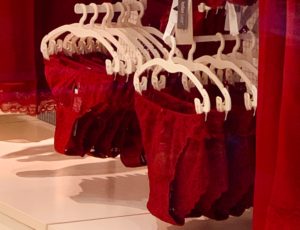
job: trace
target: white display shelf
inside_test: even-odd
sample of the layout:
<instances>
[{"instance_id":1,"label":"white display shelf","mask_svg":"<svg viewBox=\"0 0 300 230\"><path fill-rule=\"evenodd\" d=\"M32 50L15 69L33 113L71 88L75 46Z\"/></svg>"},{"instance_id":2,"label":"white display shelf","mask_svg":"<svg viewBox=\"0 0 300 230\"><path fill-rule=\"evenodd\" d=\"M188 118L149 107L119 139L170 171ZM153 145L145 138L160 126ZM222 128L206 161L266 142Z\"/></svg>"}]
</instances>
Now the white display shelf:
<instances>
[{"instance_id":1,"label":"white display shelf","mask_svg":"<svg viewBox=\"0 0 300 230\"><path fill-rule=\"evenodd\" d=\"M136 230L141 229L145 230L164 229L186 229L209 230L216 229L221 223L222 229L239 230L251 230L251 212L240 218L233 218L224 222L191 220L185 227L174 227L156 220L146 209L146 203L149 191L147 173L146 168L127 168L123 166L119 159L99 159L91 157L71 157L58 154L53 150L53 140L54 126L41 121L35 118L19 115L0 115L0 230L75 230L79 229L94 230L102 229L117 230L122 229Z\"/></svg>"},{"instance_id":2,"label":"white display shelf","mask_svg":"<svg viewBox=\"0 0 300 230\"><path fill-rule=\"evenodd\" d=\"M43 230L54 224L76 222L132 215L148 214L145 204L148 194L147 177L145 168L130 169L123 166L119 159L114 160L98 159L91 157L84 158L64 156L55 152L53 148L53 135L54 127L50 125L31 117L25 117L13 115L8 116L2 115L0 119L0 179L1 183L0 190L0 213L12 218L34 229Z\"/></svg>"}]
</instances>

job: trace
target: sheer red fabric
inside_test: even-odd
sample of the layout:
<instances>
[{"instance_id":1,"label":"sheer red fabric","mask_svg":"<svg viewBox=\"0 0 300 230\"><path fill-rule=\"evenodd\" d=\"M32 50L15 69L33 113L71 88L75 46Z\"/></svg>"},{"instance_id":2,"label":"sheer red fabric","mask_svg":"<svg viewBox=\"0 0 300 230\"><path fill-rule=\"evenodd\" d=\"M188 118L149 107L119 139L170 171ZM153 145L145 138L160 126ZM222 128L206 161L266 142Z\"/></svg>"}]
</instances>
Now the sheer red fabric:
<instances>
[{"instance_id":1,"label":"sheer red fabric","mask_svg":"<svg viewBox=\"0 0 300 230\"><path fill-rule=\"evenodd\" d=\"M163 95L153 92L147 97L136 94L135 99L136 110L140 124L147 163L150 187L150 192L147 206L151 213L162 220L174 224L184 225L184 216L178 215L181 210L191 209L198 199L197 195L201 194L207 182L206 155L204 143L205 134L204 123L204 116L195 114L193 104L186 103L168 95L164 95L164 100L160 97ZM176 184L176 167L180 167L180 161L188 162L191 168L184 167L185 172L190 169L193 180L185 180L184 185ZM177 186L184 186L186 185L191 188L189 196L181 197ZM194 142L196 143L197 149L195 149ZM202 175L198 175L200 169ZM182 187L182 191L187 187Z\"/></svg>"},{"instance_id":2,"label":"sheer red fabric","mask_svg":"<svg viewBox=\"0 0 300 230\"><path fill-rule=\"evenodd\" d=\"M300 110L300 105L299 101L300 93L300 68L299 64L300 54L300 42L299 44L300 30L299 1L292 0L288 1L280 0L266 0L259 2L260 11L265 13L260 14L260 41L258 89L259 95L258 94L259 102L257 116L257 160L255 189L254 212L254 230L277 230L281 229L290 230L298 229L300 225L300 202L299 198L300 190L299 170L300 156L299 134L300 124L299 116Z\"/></svg>"},{"instance_id":3,"label":"sheer red fabric","mask_svg":"<svg viewBox=\"0 0 300 230\"><path fill-rule=\"evenodd\" d=\"M111 157L115 157L119 155L121 146L117 146L117 142L113 143L114 139L115 139L116 135L119 135L118 130L119 132L120 127L124 124L126 112L128 110L129 106L133 107L133 96L132 91L130 92L129 88L133 89L132 85L130 85L130 82L126 82L126 76L122 79L118 78L115 82L115 87L111 97L109 99L109 104L110 114L108 117L104 131L99 136L98 134L98 139L94 147L94 151L93 155L99 157L104 158Z\"/></svg>"},{"instance_id":4,"label":"sheer red fabric","mask_svg":"<svg viewBox=\"0 0 300 230\"><path fill-rule=\"evenodd\" d=\"M244 83L237 83L233 86L229 85L229 89L233 104L232 111L229 113L226 121L224 121L224 114L218 112L213 109L208 115L208 119L206 123L207 134L206 149L209 159L208 164L209 172L209 185L206 193L199 197L199 201L189 216L194 217L205 215L211 218L219 220L227 219L231 215L240 216L248 208L253 207L253 192L255 164L255 119L253 111L246 111L244 104L244 93L246 90ZM176 96L184 100L193 101L193 97L199 97L199 92L194 88L191 89L191 93L184 91L181 84L180 75L174 75L168 83L164 91ZM215 108L215 96L221 96L220 90L213 84L209 84L205 86L210 96L212 108Z\"/></svg>"},{"instance_id":5,"label":"sheer red fabric","mask_svg":"<svg viewBox=\"0 0 300 230\"><path fill-rule=\"evenodd\" d=\"M125 98L123 97L118 100L123 104L125 99L127 98L127 107L124 108L125 112L120 126L115 137L112 142L113 149L116 148L120 153L120 157L123 164L127 167L134 167L145 166L147 162L146 161L142 140L142 136L139 121L135 110L134 97L135 91L133 85L133 78L131 77L127 84L127 97Z\"/></svg>"},{"instance_id":6,"label":"sheer red fabric","mask_svg":"<svg viewBox=\"0 0 300 230\"><path fill-rule=\"evenodd\" d=\"M214 137L210 136L211 132L206 132L201 129L195 131L195 136L188 138L188 142L181 154L177 163L176 166L175 178L171 185L170 200L170 212L177 220L184 219L193 209L202 195L206 193L210 182L210 159L209 151L207 147L207 141ZM174 111L179 111L194 114L194 104L186 102L168 95L168 94L149 89L145 94L148 95L150 90L151 98L158 104L172 109ZM182 87L182 84L178 82L172 82L174 83L163 91L172 91L173 88L178 89L181 87L182 90L176 90L176 96L182 95L181 96L183 100L185 92ZM212 125L217 123L216 119ZM223 119L221 119L221 124L223 124ZM184 111L186 107L188 110ZM204 128L206 128L207 122ZM205 138L203 135L205 132ZM192 178L189 180L186 178ZM215 119L210 119L211 121Z\"/></svg>"},{"instance_id":7,"label":"sheer red fabric","mask_svg":"<svg viewBox=\"0 0 300 230\"><path fill-rule=\"evenodd\" d=\"M201 196L199 196L197 202L192 211L188 213L189 216L198 217L202 215L207 215L213 204L228 188L228 178L227 159L225 149L224 124L224 114L214 110L209 113L205 126L207 131L207 135L205 139L205 149L207 154L208 160L209 177L209 181L206 193Z\"/></svg>"},{"instance_id":8,"label":"sheer red fabric","mask_svg":"<svg viewBox=\"0 0 300 230\"><path fill-rule=\"evenodd\" d=\"M207 189L204 194L199 195L197 202L194 207L189 213L185 213L185 216L194 217L198 217L202 215L208 215L215 201L220 198L223 193L227 191L228 187L228 162L226 152L225 139L225 135L224 122L225 114L220 112L216 111L215 101L215 97L221 95L220 90L215 86L217 85L209 84L204 86L205 87L210 96L212 109L209 113L207 120L205 123L205 127L207 135L205 138L205 149L208 159L207 163L209 179ZM192 88L190 94L186 91L182 90L184 92L178 93L181 90L177 90L176 96L180 95L182 99L192 102L195 97L201 96L196 88Z\"/></svg>"},{"instance_id":9,"label":"sheer red fabric","mask_svg":"<svg viewBox=\"0 0 300 230\"><path fill-rule=\"evenodd\" d=\"M86 154L101 158L114 157L121 155L121 159L125 166L132 167L142 166L146 164L143 149L140 130L134 107L134 93L133 80L132 76L115 76L117 77L107 76L104 66L104 61L107 57L96 53L87 55L68 57L62 54L51 56L49 61L45 61L45 69L46 77L57 105L55 137L54 141L55 149L59 152L68 155L74 155L83 156Z\"/></svg>"},{"instance_id":10,"label":"sheer red fabric","mask_svg":"<svg viewBox=\"0 0 300 230\"><path fill-rule=\"evenodd\" d=\"M222 196L212 205L211 210L207 212L207 216L214 219L221 220L227 219L231 213L231 209L236 210L240 210L241 215L245 209L252 205L244 202L246 194L249 194L249 190L253 188L254 183L255 161L255 117L253 116L254 112L246 110L244 104L244 92L246 91L245 84L237 84L234 86L230 86L229 90L232 100L232 109L228 115L225 125L224 132L225 132L226 154L228 162L228 188ZM237 211L232 212L237 215Z\"/></svg>"},{"instance_id":11,"label":"sheer red fabric","mask_svg":"<svg viewBox=\"0 0 300 230\"><path fill-rule=\"evenodd\" d=\"M55 144L54 142L55 148L58 152L68 154L69 144L72 135L77 136L77 125L78 119L90 111L91 108L99 104L106 102L109 95L108 91L113 81L113 76L107 76L105 68L100 66L93 68L85 63L84 65L62 56L51 57L49 61L45 61L45 71L47 80L57 104L56 114Z\"/></svg>"},{"instance_id":12,"label":"sheer red fabric","mask_svg":"<svg viewBox=\"0 0 300 230\"><path fill-rule=\"evenodd\" d=\"M33 115L42 111L54 109L54 103L50 99L48 92L43 86L38 94L37 92L37 88L40 82L38 81L35 63L35 47L36 49L35 38L34 15L35 4L33 0L25 1L27 2L14 0L12 1L6 1L2 3L0 10L1 29L3 32L0 37L0 46L1 50L0 59L1 66L0 73L0 109L4 112L20 112Z\"/></svg>"}]
</instances>

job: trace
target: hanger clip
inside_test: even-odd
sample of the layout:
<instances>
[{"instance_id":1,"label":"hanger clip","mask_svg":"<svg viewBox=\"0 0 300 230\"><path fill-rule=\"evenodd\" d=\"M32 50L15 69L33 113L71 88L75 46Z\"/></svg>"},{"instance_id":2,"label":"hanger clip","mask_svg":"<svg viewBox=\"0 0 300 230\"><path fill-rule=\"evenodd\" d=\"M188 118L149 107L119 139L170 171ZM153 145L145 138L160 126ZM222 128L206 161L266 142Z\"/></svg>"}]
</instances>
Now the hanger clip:
<instances>
[{"instance_id":1,"label":"hanger clip","mask_svg":"<svg viewBox=\"0 0 300 230\"><path fill-rule=\"evenodd\" d=\"M166 76L165 75L161 75L160 78L159 82L159 86L160 90L166 88Z\"/></svg>"},{"instance_id":2,"label":"hanger clip","mask_svg":"<svg viewBox=\"0 0 300 230\"><path fill-rule=\"evenodd\" d=\"M195 108L197 114L202 114L203 112L203 110L200 99L199 98L195 98L194 100Z\"/></svg>"},{"instance_id":3,"label":"hanger clip","mask_svg":"<svg viewBox=\"0 0 300 230\"><path fill-rule=\"evenodd\" d=\"M157 74L153 74L151 78L151 81L152 85L155 90L159 90L158 81L159 81L158 78Z\"/></svg>"},{"instance_id":4,"label":"hanger clip","mask_svg":"<svg viewBox=\"0 0 300 230\"><path fill-rule=\"evenodd\" d=\"M125 70L125 66L124 62L120 61L120 69L119 73L121 76L125 76L126 72Z\"/></svg>"},{"instance_id":5,"label":"hanger clip","mask_svg":"<svg viewBox=\"0 0 300 230\"><path fill-rule=\"evenodd\" d=\"M141 92L144 91L146 91L147 90L148 78L144 76L143 76L141 81L140 84L140 88Z\"/></svg>"},{"instance_id":6,"label":"hanger clip","mask_svg":"<svg viewBox=\"0 0 300 230\"><path fill-rule=\"evenodd\" d=\"M114 71L113 70L112 61L108 59L105 60L106 71L108 75L112 75Z\"/></svg>"},{"instance_id":7,"label":"hanger clip","mask_svg":"<svg viewBox=\"0 0 300 230\"><path fill-rule=\"evenodd\" d=\"M216 96L216 108L218 112L224 112L225 109L224 106L225 108L222 98L218 96L217 98Z\"/></svg>"},{"instance_id":8,"label":"hanger clip","mask_svg":"<svg viewBox=\"0 0 300 230\"><path fill-rule=\"evenodd\" d=\"M245 94L244 92L244 97L245 107L247 111L250 111L252 108L252 104L250 94L246 92Z\"/></svg>"},{"instance_id":9,"label":"hanger clip","mask_svg":"<svg viewBox=\"0 0 300 230\"><path fill-rule=\"evenodd\" d=\"M190 92L190 86L188 77L183 74L182 75L182 79L181 77L182 85L185 91Z\"/></svg>"}]
</instances>

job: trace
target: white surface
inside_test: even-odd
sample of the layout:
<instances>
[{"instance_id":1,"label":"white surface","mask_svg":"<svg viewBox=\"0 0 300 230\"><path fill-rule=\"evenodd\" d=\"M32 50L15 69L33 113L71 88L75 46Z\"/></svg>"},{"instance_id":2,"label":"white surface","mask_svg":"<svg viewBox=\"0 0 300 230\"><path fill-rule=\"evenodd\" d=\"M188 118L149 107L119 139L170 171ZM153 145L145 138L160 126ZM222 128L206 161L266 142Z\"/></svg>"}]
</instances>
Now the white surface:
<instances>
[{"instance_id":1,"label":"white surface","mask_svg":"<svg viewBox=\"0 0 300 230\"><path fill-rule=\"evenodd\" d=\"M5 215L0 213L0 229L3 230L33 230L33 229L21 223L16 220Z\"/></svg>"},{"instance_id":2,"label":"white surface","mask_svg":"<svg viewBox=\"0 0 300 230\"><path fill-rule=\"evenodd\" d=\"M0 212L7 214L36 229L45 229L48 224L97 219L101 218L148 213L145 206L146 200L148 195L147 178L145 169L130 169L123 166L119 159L113 160L105 160L89 157L85 158L64 156L53 152L53 126L31 118L27 121L24 117L16 116L0 116L0 164L1 172L0 201Z\"/></svg>"},{"instance_id":3,"label":"white surface","mask_svg":"<svg viewBox=\"0 0 300 230\"><path fill-rule=\"evenodd\" d=\"M53 225L49 227L49 230L80 230L84 229L93 230L105 229L110 230L142 230L140 229L147 230L157 230L157 225L156 220L154 217L149 214L144 214L146 215L125 216L127 217L112 218L92 221L85 222L73 223L57 225Z\"/></svg>"},{"instance_id":4,"label":"white surface","mask_svg":"<svg viewBox=\"0 0 300 230\"><path fill-rule=\"evenodd\" d=\"M83 222L74 223L70 223L55 225L51 225L48 230L80 230L84 229L91 230L97 230L101 229L110 230L171 230L248 230L252 229L251 226L252 212L246 212L243 217L235 218L231 218L225 221L220 221L195 219L191 219L187 220L185 226L173 226L157 220L156 218L149 214L142 215L128 216L116 218L110 218L106 219Z\"/></svg>"},{"instance_id":5,"label":"white surface","mask_svg":"<svg viewBox=\"0 0 300 230\"><path fill-rule=\"evenodd\" d=\"M53 147L53 138L54 127L34 118L20 115L0 115L0 230L26 230L30 229L45 230L75 230L79 229L94 230L102 229L117 230L121 229L138 230L166 229L213 230L225 229L236 230L251 230L251 212L240 218L231 218L230 220L221 222L192 220L183 227L174 227L156 220L146 209L146 203L148 195L148 180L145 168L136 169L124 168L119 159L111 160L106 160L89 157L84 158L64 156L54 152Z\"/></svg>"}]
</instances>

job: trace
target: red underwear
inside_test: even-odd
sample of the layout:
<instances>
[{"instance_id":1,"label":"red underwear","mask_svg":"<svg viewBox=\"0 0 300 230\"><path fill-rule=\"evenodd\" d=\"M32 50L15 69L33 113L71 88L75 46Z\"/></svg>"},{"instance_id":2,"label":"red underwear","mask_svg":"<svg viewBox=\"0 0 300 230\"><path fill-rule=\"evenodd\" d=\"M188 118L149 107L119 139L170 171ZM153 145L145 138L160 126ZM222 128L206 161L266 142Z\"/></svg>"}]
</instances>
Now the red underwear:
<instances>
[{"instance_id":1,"label":"red underwear","mask_svg":"<svg viewBox=\"0 0 300 230\"><path fill-rule=\"evenodd\" d=\"M208 113L207 121L205 123L205 127L207 134L205 141L205 147L207 154L208 158L209 180L207 189L206 193L199 197L198 201L193 210L185 216L194 217L198 217L207 213L211 208L214 202L221 197L221 196L228 188L228 177L227 158L225 149L225 139L224 128L225 114L217 111L216 110L215 100L216 96L221 96L221 93L217 86L213 84L207 84L205 87L210 97L212 110ZM185 93L185 99L189 101L196 97L199 97L199 93L196 88L192 88L190 93Z\"/></svg>"},{"instance_id":2,"label":"red underwear","mask_svg":"<svg viewBox=\"0 0 300 230\"><path fill-rule=\"evenodd\" d=\"M65 57L57 56L53 56L49 61L45 61L45 69L46 77L57 104L56 117L55 143L54 144L56 151L66 154L68 148L68 144L74 130L78 130L75 127L78 119L88 112L93 107L100 103L105 103L107 96L107 91L112 83L113 78L107 75L105 69L100 66L97 68L92 68L88 66L77 63Z\"/></svg>"},{"instance_id":3,"label":"red underwear","mask_svg":"<svg viewBox=\"0 0 300 230\"><path fill-rule=\"evenodd\" d=\"M131 105L132 108L133 103L133 99L132 94L129 89L133 88L130 82L125 82L124 79L118 79L116 87L112 95L109 100L109 106L108 110L110 111L105 127L103 131L97 135L97 140L94 147L94 151L93 156L100 157L100 158L115 157L119 155L120 153L121 146L116 146L114 142L115 137L121 134L118 132L125 121L126 117L125 118L126 112ZM101 114L98 115L101 116Z\"/></svg>"},{"instance_id":4,"label":"red underwear","mask_svg":"<svg viewBox=\"0 0 300 230\"><path fill-rule=\"evenodd\" d=\"M225 142L224 126L225 114L215 110L215 100L216 96L221 96L221 93L215 84L209 84L204 86L210 97L212 110L208 113L208 118L205 124L207 135L205 141L205 147L208 159L207 166L209 170L209 178L208 187L204 194L199 194L197 202L193 210L189 210L178 209L178 215L188 217L198 217L208 212L215 201L220 198L223 193L227 191L228 185L228 175L227 160ZM193 102L195 97L201 97L197 89L196 88L192 88L190 93L183 89L180 75L174 76L168 81L167 87L162 91L169 93L186 101ZM188 177L183 177L183 181ZM182 167L185 167L185 162ZM184 188L184 186L180 187ZM188 191L184 189L183 190Z\"/></svg>"},{"instance_id":5,"label":"red underwear","mask_svg":"<svg viewBox=\"0 0 300 230\"><path fill-rule=\"evenodd\" d=\"M226 143L226 149L228 161L229 183L229 188L213 206L211 212L207 216L214 219L221 220L228 218L228 216L234 214L237 216L243 214L243 211L251 205L254 184L255 162L255 118L253 115L253 111L246 111L244 104L243 93L245 92L245 88L244 84L238 84L234 87L230 87L230 93L232 100L232 110L228 115L228 117L225 123Z\"/></svg>"},{"instance_id":6,"label":"red underwear","mask_svg":"<svg viewBox=\"0 0 300 230\"><path fill-rule=\"evenodd\" d=\"M174 224L184 225L184 216L179 215L180 210L188 210L193 208L199 197L206 189L207 183L207 160L204 143L205 134L204 123L204 115L199 115L195 114L194 105L180 100L173 97L154 90L148 90L142 95L136 94L135 99L136 110L140 124L148 168L150 188L150 193L147 206L151 213L162 220ZM175 180L176 178L180 179L185 175L193 176L194 180L184 180L185 188L183 192L182 188L178 192L178 184ZM182 174L177 172L177 168L183 168ZM179 162L186 162L184 166ZM153 100L151 102L146 95Z\"/></svg>"},{"instance_id":7,"label":"red underwear","mask_svg":"<svg viewBox=\"0 0 300 230\"><path fill-rule=\"evenodd\" d=\"M237 217L239 217L244 214L245 210L249 209L249 208L253 207L254 191L254 185L252 185L249 190L238 203L238 204L234 206L234 207L230 209L230 215Z\"/></svg>"},{"instance_id":8,"label":"red underwear","mask_svg":"<svg viewBox=\"0 0 300 230\"><path fill-rule=\"evenodd\" d=\"M128 102L128 106L125 111L124 117L120 126L115 137L112 142L112 146L120 152L120 157L123 164L127 167L137 167L146 165L146 160L143 148L141 133L139 122L137 116L135 109L134 102L134 97L135 91L133 85L133 80L134 79L130 78L127 88L128 91L127 96ZM120 99L121 101L125 99Z\"/></svg>"}]
</instances>

